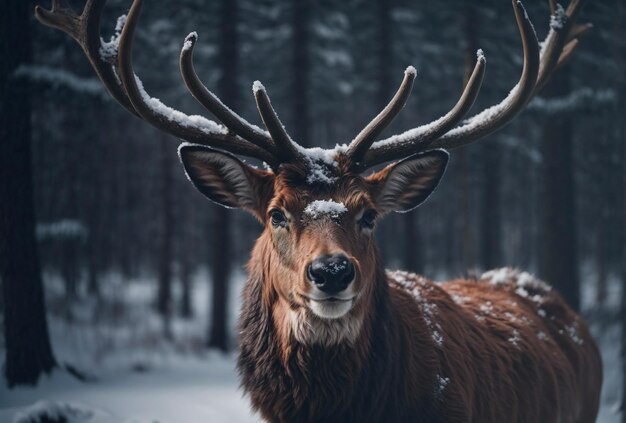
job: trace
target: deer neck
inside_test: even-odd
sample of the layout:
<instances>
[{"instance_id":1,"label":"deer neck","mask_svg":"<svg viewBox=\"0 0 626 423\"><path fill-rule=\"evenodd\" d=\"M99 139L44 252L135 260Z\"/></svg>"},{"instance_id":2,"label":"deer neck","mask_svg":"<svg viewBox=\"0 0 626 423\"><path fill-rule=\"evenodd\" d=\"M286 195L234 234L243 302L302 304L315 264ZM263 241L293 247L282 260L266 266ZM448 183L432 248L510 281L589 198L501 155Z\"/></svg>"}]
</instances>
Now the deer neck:
<instances>
[{"instance_id":1,"label":"deer neck","mask_svg":"<svg viewBox=\"0 0 626 423\"><path fill-rule=\"evenodd\" d=\"M239 324L240 335L240 358L239 365L245 380L247 370L255 374L254 363L273 362L274 372L265 371L265 375L272 374L272 378L289 379L288 385L306 380L311 384L315 383L314 379L320 378L320 383L328 384L328 378L337 379L337 385L349 392L349 387L363 381L361 375L374 354L379 361L384 355L373 349L391 345L391 340L380 338L396 336L395 326L390 309L389 293L383 266L377 267L372 282L374 290L370 304L357 304L354 311L358 318L347 316L341 321L314 322L320 325L314 328L294 324L294 313L305 313L309 311L295 309L272 288L272 278L276 277L271 270L271 241L260 239L256 244L248 267L249 277L244 292L244 302ZM298 330L322 330L318 337L309 338ZM345 329L355 331L342 337L337 334Z\"/></svg>"}]
</instances>

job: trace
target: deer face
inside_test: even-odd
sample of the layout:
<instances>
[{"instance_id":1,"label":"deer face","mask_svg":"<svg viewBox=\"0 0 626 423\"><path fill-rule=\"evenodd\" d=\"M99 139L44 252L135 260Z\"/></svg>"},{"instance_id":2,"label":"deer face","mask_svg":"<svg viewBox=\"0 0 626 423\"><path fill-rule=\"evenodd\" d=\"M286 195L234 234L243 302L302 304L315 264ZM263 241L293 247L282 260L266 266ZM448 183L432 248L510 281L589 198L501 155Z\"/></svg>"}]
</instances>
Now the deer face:
<instances>
[{"instance_id":1,"label":"deer face","mask_svg":"<svg viewBox=\"0 0 626 423\"><path fill-rule=\"evenodd\" d=\"M259 241L264 246L263 255L264 282L283 306L283 313L311 328L314 322L345 324L346 319L361 321L372 299L378 257L373 235L377 220L390 211L407 212L423 202L434 189L442 176L448 159L448 154L442 149L416 155L387 167L366 177L350 172L341 172L339 168L332 170L331 181L311 182L309 169L303 165L284 164L276 174L252 168L233 156L201 146L185 144L179 150L181 159L190 180L206 197L223 206L244 208L264 224L264 230Z\"/></svg>"}]
</instances>

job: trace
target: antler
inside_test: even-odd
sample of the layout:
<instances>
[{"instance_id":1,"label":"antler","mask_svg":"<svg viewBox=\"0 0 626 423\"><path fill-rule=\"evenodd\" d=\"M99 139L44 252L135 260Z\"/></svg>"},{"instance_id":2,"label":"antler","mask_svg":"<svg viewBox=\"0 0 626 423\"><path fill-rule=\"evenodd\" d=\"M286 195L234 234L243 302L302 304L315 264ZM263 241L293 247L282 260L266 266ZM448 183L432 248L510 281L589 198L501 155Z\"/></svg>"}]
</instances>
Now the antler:
<instances>
[{"instance_id":1,"label":"antler","mask_svg":"<svg viewBox=\"0 0 626 423\"><path fill-rule=\"evenodd\" d=\"M285 161L299 160L295 146L285 133L290 149L286 151L283 137L275 142L271 137L277 134L274 126L268 126L271 135L248 122L226 106L202 84L194 70L192 60L193 48L198 37L194 32L186 38L181 52L180 65L184 81L191 94L223 123L225 127L200 116L190 116L166 106L157 99L149 96L138 77L134 73L132 63L132 47L134 32L138 21L142 0L134 0L120 34L119 41L114 50L106 55L102 53L104 47L100 39L100 20L106 0L87 0L82 12L78 14L60 0L53 0L51 11L36 5L35 14L40 23L59 29L69 35L80 45L97 75L110 94L127 110L159 129L181 139L222 149L237 154L258 159L266 162L276 170ZM265 101L257 103L264 121L279 122L264 91Z\"/></svg>"},{"instance_id":2,"label":"antler","mask_svg":"<svg viewBox=\"0 0 626 423\"><path fill-rule=\"evenodd\" d=\"M180 68L183 79L192 96L221 121L224 127L201 116L190 116L169 107L148 95L132 67L132 42L141 7L141 0L134 0L118 38L105 47L100 40L100 19L106 0L87 0L80 16L60 0L52 0L52 9L48 11L37 6L35 11L37 19L44 24L59 29L74 38L83 50L97 75L111 95L127 110L161 130L188 141L211 146L267 162L274 169L287 162L307 162L306 152L291 140L275 112L264 88L257 80L252 88L261 117L269 133L249 123L221 102L198 78L193 65L193 51L198 35L192 32L185 40L180 57ZM584 0L572 0L566 11L553 0L549 0L552 14L549 33L540 48L532 25L521 2L513 0L513 7L522 42L524 63L520 80L505 99L458 125L461 120L473 105L482 84L486 63L483 53L479 49L475 67L457 103L447 114L432 122L374 143L375 138L387 127L403 107L410 93L416 73L414 68L409 67L397 92L390 102L353 140L345 153L351 170L360 172L375 165L434 148L455 148L475 141L505 125L524 108L549 80L555 71L571 57L581 37L591 28L591 24L579 25L575 23Z\"/></svg>"},{"instance_id":3,"label":"antler","mask_svg":"<svg viewBox=\"0 0 626 423\"><path fill-rule=\"evenodd\" d=\"M566 11L553 0L550 0L552 14L549 33L540 48L533 26L521 2L517 0L513 0L513 6L523 48L524 62L521 76L519 81L504 100L497 104L484 110L455 127L471 107L479 92L485 69L485 59L481 50L478 51L476 65L461 97L453 108L444 116L430 123L373 143L373 139L397 114L406 100L410 86L406 88L406 75L400 89L388 105L351 143L348 152L352 170L360 171L385 162L402 158L415 153L436 148L453 149L475 141L491 133L505 125L524 108L549 80L555 71L569 59L578 44L578 40L591 28L591 24L577 25L575 23L584 0L572 0Z\"/></svg>"}]
</instances>

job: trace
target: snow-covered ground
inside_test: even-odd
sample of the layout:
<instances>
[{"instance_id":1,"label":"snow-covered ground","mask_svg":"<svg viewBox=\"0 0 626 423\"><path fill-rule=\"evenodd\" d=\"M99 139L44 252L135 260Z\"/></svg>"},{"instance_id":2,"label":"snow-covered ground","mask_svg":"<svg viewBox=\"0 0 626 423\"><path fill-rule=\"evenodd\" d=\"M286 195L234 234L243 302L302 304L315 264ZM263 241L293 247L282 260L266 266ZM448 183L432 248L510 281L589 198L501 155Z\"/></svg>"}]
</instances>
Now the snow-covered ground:
<instances>
[{"instance_id":1,"label":"snow-covered ground","mask_svg":"<svg viewBox=\"0 0 626 423\"><path fill-rule=\"evenodd\" d=\"M200 359L181 359L174 363L161 365L157 368L142 372L124 370L110 371L100 376L97 381L86 383L80 382L63 372L58 372L42 381L36 389L0 390L0 422L13 422L16 416L52 410L62 405L65 409L73 407L89 412L86 417L84 413L76 422L103 423L124 423L128 422L147 423L157 422L164 423L225 422L234 423L259 421L252 414L238 387L232 356L215 353ZM33 418L22 423L34 423L38 421Z\"/></svg>"},{"instance_id":2,"label":"snow-covered ground","mask_svg":"<svg viewBox=\"0 0 626 423\"><path fill-rule=\"evenodd\" d=\"M50 328L56 355L60 362L70 364L89 376L87 382L79 381L64 371L57 371L42 380L36 388L21 388L10 390L0 384L0 423L36 423L42 416L70 423L165 423L226 422L231 423L260 421L259 417L251 413L248 403L238 386L234 355L206 351L203 345L206 331L207 305L210 294L207 284L208 276L205 270L194 276L194 304L196 313L193 319L174 318L171 325L172 341L163 338L163 325L151 308L156 283L148 278L122 282L118 275L110 275L103 281L105 304L96 314L96 305L85 300L73 308L71 321L61 313L62 307L57 303L62 297L62 283L53 275L47 275L46 284L50 315ZM602 350L605 372L602 407L598 423L618 423L620 418L615 408L621 391L619 352L620 328L617 322L601 331L598 325L591 325ZM235 317L238 311L238 295L233 295L231 325L234 334ZM244 274L238 274L232 291L238 293L243 282ZM612 284L610 298L618 298L618 284ZM585 297L592 296L593 292L585 292ZM67 420L58 419L62 414Z\"/></svg>"}]
</instances>

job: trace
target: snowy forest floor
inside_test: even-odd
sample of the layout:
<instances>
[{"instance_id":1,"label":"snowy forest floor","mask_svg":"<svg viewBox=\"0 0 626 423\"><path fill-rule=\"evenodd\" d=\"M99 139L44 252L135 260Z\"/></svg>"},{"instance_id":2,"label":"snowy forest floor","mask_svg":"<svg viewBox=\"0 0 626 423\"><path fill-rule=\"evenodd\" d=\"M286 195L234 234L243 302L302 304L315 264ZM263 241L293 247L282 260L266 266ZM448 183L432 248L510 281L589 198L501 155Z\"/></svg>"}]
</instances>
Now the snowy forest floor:
<instances>
[{"instance_id":1,"label":"snowy forest floor","mask_svg":"<svg viewBox=\"0 0 626 423\"><path fill-rule=\"evenodd\" d=\"M45 275L51 337L58 362L67 363L88 377L83 383L64 371L57 371L41 380L37 387L12 389L0 385L0 423L37 423L43 416L71 423L138 423L251 422L260 420L252 412L238 385L234 355L207 351L204 347L209 297L207 271L200 271L194 277L194 316L190 319L174 318L171 323L171 338L165 338L162 322L152 308L156 283L147 277L124 282L120 275L109 275L101 282L102 298L98 305L85 297L71 307L72 312L68 315L60 279L52 274ZM602 397L602 407L598 423L616 423L620 421L616 406L622 387L619 356L620 327L617 321L608 324L591 321L592 329L603 353L605 380ZM230 321L233 332L239 305L239 294L245 275L239 274L234 279ZM619 297L619 282L610 284L609 309L617 307L613 302ZM593 293L586 289L583 298L593 298ZM180 297L177 285L173 297Z\"/></svg>"}]
</instances>

